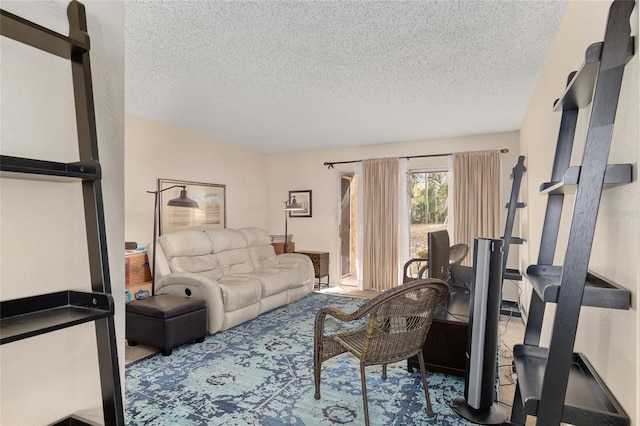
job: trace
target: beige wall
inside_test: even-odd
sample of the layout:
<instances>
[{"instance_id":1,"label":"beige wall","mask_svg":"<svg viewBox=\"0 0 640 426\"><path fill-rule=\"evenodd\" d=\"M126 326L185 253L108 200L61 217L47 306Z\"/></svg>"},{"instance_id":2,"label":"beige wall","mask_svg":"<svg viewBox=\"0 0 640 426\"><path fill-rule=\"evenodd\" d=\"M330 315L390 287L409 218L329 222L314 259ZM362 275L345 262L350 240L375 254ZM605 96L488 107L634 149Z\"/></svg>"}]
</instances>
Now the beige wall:
<instances>
[{"instance_id":1,"label":"beige wall","mask_svg":"<svg viewBox=\"0 0 640 426\"><path fill-rule=\"evenodd\" d=\"M517 161L519 153L517 132L513 132L434 140L363 146L349 148L277 154L268 156L268 168L269 180L267 209L268 213L268 232L284 234L284 219L283 202L287 199L289 190L312 190L313 214L311 218L289 218L289 233L293 235L297 250L326 251L330 253L330 274L333 282L337 282L339 277L339 268L340 242L338 234L340 207L340 174L353 172L353 164L336 165L334 169L328 169L322 163L373 158L393 157L469 151L493 150L507 147L510 153L502 154L502 173L501 204L505 205L509 199L511 188L510 174ZM441 167L447 168L449 157L437 157L431 158L409 160L408 169L432 168ZM514 246L510 259L517 266L518 248ZM500 225L504 226L506 208ZM514 291L510 284L507 291Z\"/></svg>"},{"instance_id":2,"label":"beige wall","mask_svg":"<svg viewBox=\"0 0 640 426\"><path fill-rule=\"evenodd\" d=\"M284 215L283 204L290 190L312 190L312 218L289 218L289 233L294 235L297 250L329 251L331 260L330 273L333 282L337 281L340 266L335 260L339 255L338 225L340 200L340 174L353 171L353 165L338 165L329 171L323 162L356 159L508 148L510 152L501 156L503 183L501 190L502 205L509 201L511 186L509 176L518 156L518 136L515 132L426 141L364 146L351 148L275 154L265 154L243 148L131 114L126 114L125 139L125 240L147 245L152 241L153 219L153 196L145 191L156 189L156 178L162 178L223 184L227 185L227 228L255 226L265 229L271 234L284 234ZM414 159L409 162L409 169L448 167L449 156L425 159ZM506 287L506 298L516 300L518 289L510 282ZM516 245L510 256L510 265L517 267L518 249ZM506 213L505 208L502 219L503 225Z\"/></svg>"},{"instance_id":3,"label":"beige wall","mask_svg":"<svg viewBox=\"0 0 640 426\"><path fill-rule=\"evenodd\" d=\"M133 241L145 246L152 241L153 231L153 212L154 196L145 192L149 190L157 190L157 178L221 184L226 185L226 215L228 228L236 228L252 226L266 228L266 217L265 208L268 204L267 191L268 180L266 154L218 141L202 135L177 128L130 114L126 114L125 133L125 241Z\"/></svg>"},{"instance_id":4,"label":"beige wall","mask_svg":"<svg viewBox=\"0 0 640 426\"><path fill-rule=\"evenodd\" d=\"M68 289L90 291L81 189L80 183L58 183L29 180L0 179L0 265L0 299L6 300ZM0 425L35 425L48 424L75 412L101 406L94 326L91 323L0 346ZM1 88L1 154L70 162L78 159L71 75L69 62L2 37ZM124 6L122 2L97 2L85 1L92 48L91 56L99 148L103 177L103 190L110 269L115 302L120 366L124 366L124 258L123 249L124 85ZM2 8L64 34L68 34L67 1L14 2L2 1ZM103 413L100 407L97 411L100 419Z\"/></svg>"},{"instance_id":5,"label":"beige wall","mask_svg":"<svg viewBox=\"0 0 640 426\"><path fill-rule=\"evenodd\" d=\"M638 137L638 56L636 47L636 54L626 68L608 163L633 163L633 183L605 190L602 196L590 264L591 270L630 290L632 294L632 305L629 311L582 308L575 351L585 353L607 385L632 419L633 424L640 424L638 399L638 285L639 279L638 256L638 193L640 189L637 181ZM547 197L538 194L539 185L550 178L561 113L552 111L552 103L563 91L568 73L576 69L584 60L584 52L589 44L602 40L610 2L586 2L572 1L567 8L565 16L551 50L521 129L521 152L528 158L524 198L529 206L522 222L522 232L529 242L524 246L521 268L536 262ZM578 165L581 161L590 109L586 108L580 113L571 165ZM564 211L555 264L562 264L570 223L570 207ZM544 340L548 342L554 305L545 318ZM632 19L632 34L638 35L638 9L636 5ZM572 197L565 197L565 206L572 206Z\"/></svg>"}]
</instances>

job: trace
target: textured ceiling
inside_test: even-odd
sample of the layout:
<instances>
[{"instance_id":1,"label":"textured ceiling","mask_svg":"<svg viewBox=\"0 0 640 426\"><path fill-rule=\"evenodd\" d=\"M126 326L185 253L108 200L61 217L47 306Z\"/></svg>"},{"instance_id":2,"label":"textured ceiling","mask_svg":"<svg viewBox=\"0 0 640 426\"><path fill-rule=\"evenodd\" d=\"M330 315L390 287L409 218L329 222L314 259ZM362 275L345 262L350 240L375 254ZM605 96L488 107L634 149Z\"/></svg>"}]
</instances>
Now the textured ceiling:
<instances>
[{"instance_id":1,"label":"textured ceiling","mask_svg":"<svg viewBox=\"0 0 640 426\"><path fill-rule=\"evenodd\" d=\"M139 1L126 0L126 111L218 139L264 152L279 152L416 140L518 130L566 6L564 1Z\"/></svg>"}]
</instances>

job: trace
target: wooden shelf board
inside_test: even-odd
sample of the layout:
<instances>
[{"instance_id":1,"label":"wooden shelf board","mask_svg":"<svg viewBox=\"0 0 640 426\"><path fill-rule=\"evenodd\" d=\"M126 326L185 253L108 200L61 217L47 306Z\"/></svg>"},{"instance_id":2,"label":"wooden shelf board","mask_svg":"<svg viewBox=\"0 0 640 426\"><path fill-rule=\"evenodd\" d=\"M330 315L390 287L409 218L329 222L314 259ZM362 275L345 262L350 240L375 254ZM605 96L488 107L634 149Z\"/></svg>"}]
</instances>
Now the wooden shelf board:
<instances>
[{"instance_id":1,"label":"wooden shelf board","mask_svg":"<svg viewBox=\"0 0 640 426\"><path fill-rule=\"evenodd\" d=\"M0 155L0 177L7 178L64 181L76 182L80 180L85 180L93 181L101 179L101 170L98 162L75 162L65 163L26 158Z\"/></svg>"},{"instance_id":2,"label":"wooden shelf board","mask_svg":"<svg viewBox=\"0 0 640 426\"><path fill-rule=\"evenodd\" d=\"M504 279L507 279L517 281L522 281L522 275L518 270L509 268L506 268L504 274Z\"/></svg>"},{"instance_id":3,"label":"wooden shelf board","mask_svg":"<svg viewBox=\"0 0 640 426\"><path fill-rule=\"evenodd\" d=\"M71 59L72 57L89 51L90 45L88 34L81 32L77 34L78 39L70 38L3 10L0 10L0 34L9 38L55 55L65 59Z\"/></svg>"},{"instance_id":4,"label":"wooden shelf board","mask_svg":"<svg viewBox=\"0 0 640 426\"><path fill-rule=\"evenodd\" d=\"M567 187L572 188L570 191L575 191L574 186L579 184L579 178L581 170L581 166L572 166L567 169L565 173L562 181L543 183L540 187L540 192L543 194L547 194L551 195L556 194L564 194ZM613 185L630 183L632 179L632 164L608 164L606 168L604 182L605 185Z\"/></svg>"},{"instance_id":5,"label":"wooden shelf board","mask_svg":"<svg viewBox=\"0 0 640 426\"><path fill-rule=\"evenodd\" d=\"M592 424L629 425L629 419L611 393L606 387L586 358L582 354L574 353L570 370L562 421L573 424ZM518 379L518 383L526 413L535 416L538 409L548 356L548 349L534 346L516 345L513 351L514 363Z\"/></svg>"},{"instance_id":6,"label":"wooden shelf board","mask_svg":"<svg viewBox=\"0 0 640 426\"><path fill-rule=\"evenodd\" d=\"M525 240L523 238L517 237L511 237L511 239L510 244L514 244L519 245L523 244Z\"/></svg>"},{"instance_id":7,"label":"wooden shelf board","mask_svg":"<svg viewBox=\"0 0 640 426\"><path fill-rule=\"evenodd\" d=\"M555 102L554 107L555 111L580 109L585 107L591 103L593 95L595 83L597 78L603 42L598 42L589 46L585 53L585 61L570 81L561 97ZM632 58L634 53L634 37L630 37L627 52L626 63Z\"/></svg>"},{"instance_id":8,"label":"wooden shelf board","mask_svg":"<svg viewBox=\"0 0 640 426\"><path fill-rule=\"evenodd\" d=\"M526 207L526 203L522 202L517 202L516 207L517 208L522 208ZM505 206L506 209L510 208L510 203L507 203Z\"/></svg>"},{"instance_id":9,"label":"wooden shelf board","mask_svg":"<svg viewBox=\"0 0 640 426\"><path fill-rule=\"evenodd\" d=\"M113 301L112 296L104 293L86 293L71 291L63 291L48 294L0 302L0 344L8 343L92 321L113 315Z\"/></svg>"},{"instance_id":10,"label":"wooden shelf board","mask_svg":"<svg viewBox=\"0 0 640 426\"><path fill-rule=\"evenodd\" d=\"M589 273L586 280L582 302L582 306L587 306L626 310L630 309L631 295L630 291L604 279L592 273ZM562 271L562 267L553 265L530 265L527 270L525 275L532 284L534 289L541 299L545 302L557 303L558 298L561 287L560 283Z\"/></svg>"}]
</instances>

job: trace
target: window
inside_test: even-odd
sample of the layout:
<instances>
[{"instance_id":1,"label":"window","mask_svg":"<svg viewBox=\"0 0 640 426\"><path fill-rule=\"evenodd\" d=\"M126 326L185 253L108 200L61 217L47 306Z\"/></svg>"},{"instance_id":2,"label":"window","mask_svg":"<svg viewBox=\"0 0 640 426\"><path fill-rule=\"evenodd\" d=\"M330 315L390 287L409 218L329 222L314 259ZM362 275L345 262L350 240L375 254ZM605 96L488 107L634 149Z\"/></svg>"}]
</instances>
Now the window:
<instances>
[{"instance_id":1,"label":"window","mask_svg":"<svg viewBox=\"0 0 640 426\"><path fill-rule=\"evenodd\" d=\"M411 207L410 228L410 257L417 257L426 256L427 242L427 233L435 231L446 230L448 225L448 171L438 170L436 171L418 171L410 172L408 182Z\"/></svg>"}]
</instances>

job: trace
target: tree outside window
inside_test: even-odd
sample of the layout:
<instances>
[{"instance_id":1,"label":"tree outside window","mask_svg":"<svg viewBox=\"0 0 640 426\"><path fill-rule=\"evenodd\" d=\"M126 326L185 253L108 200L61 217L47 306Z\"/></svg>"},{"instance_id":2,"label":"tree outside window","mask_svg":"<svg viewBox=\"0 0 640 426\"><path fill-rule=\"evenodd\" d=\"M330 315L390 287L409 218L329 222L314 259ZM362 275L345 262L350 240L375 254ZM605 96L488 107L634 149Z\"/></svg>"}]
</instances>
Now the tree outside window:
<instances>
[{"instance_id":1,"label":"tree outside window","mask_svg":"<svg viewBox=\"0 0 640 426\"><path fill-rule=\"evenodd\" d=\"M427 233L447 229L448 219L448 173L444 171L424 171L420 172L410 172L409 177L411 204L410 220L411 226L410 245L410 253L412 257L426 256L427 238Z\"/></svg>"}]
</instances>

